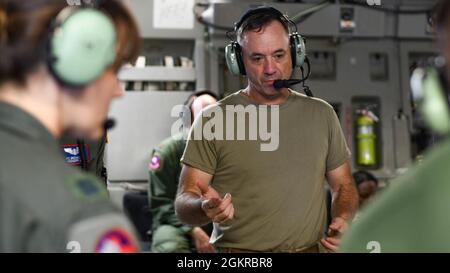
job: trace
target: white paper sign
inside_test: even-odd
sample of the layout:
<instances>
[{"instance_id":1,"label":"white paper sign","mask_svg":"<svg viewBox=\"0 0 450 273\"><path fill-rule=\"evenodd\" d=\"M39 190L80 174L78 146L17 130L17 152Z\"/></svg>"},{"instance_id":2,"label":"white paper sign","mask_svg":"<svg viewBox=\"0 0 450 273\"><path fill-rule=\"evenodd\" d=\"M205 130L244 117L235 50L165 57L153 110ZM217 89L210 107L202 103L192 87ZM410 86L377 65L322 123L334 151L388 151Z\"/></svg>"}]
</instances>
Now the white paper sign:
<instances>
[{"instance_id":1,"label":"white paper sign","mask_svg":"<svg viewBox=\"0 0 450 273\"><path fill-rule=\"evenodd\" d=\"M193 15L194 0L154 0L153 19L153 24L154 28L173 29L193 29L194 25L194 13Z\"/></svg>"}]
</instances>

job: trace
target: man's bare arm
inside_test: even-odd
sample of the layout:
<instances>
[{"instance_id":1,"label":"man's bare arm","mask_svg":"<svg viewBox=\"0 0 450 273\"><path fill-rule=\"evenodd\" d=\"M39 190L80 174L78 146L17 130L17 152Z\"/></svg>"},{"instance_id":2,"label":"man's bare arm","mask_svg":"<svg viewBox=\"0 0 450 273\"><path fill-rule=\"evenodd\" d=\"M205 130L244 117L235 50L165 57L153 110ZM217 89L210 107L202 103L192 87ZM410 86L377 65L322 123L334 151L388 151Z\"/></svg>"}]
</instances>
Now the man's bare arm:
<instances>
[{"instance_id":1,"label":"man's bare arm","mask_svg":"<svg viewBox=\"0 0 450 273\"><path fill-rule=\"evenodd\" d=\"M234 208L232 202L232 198L230 193L225 194L225 195L222 199L217 191L209 185L212 179L212 175L192 167L184 165L180 176L180 180L177 197L175 203L176 212L180 220L188 224L200 226L208 223L212 221L216 223L223 224L233 219L234 215Z\"/></svg>"},{"instance_id":2,"label":"man's bare arm","mask_svg":"<svg viewBox=\"0 0 450 273\"><path fill-rule=\"evenodd\" d=\"M197 184L201 184L208 188L212 175L184 164L181 172L177 195L175 202L175 208L178 218L184 223L197 226L201 226L210 222L210 220L202 209L202 200L203 202L202 192Z\"/></svg>"},{"instance_id":3,"label":"man's bare arm","mask_svg":"<svg viewBox=\"0 0 450 273\"><path fill-rule=\"evenodd\" d=\"M332 218L338 217L342 218L346 221L350 220L358 209L358 196L357 191L352 178L349 163L347 162L340 166L335 169L330 171L326 174L328 182L330 186L332 194Z\"/></svg>"},{"instance_id":4,"label":"man's bare arm","mask_svg":"<svg viewBox=\"0 0 450 273\"><path fill-rule=\"evenodd\" d=\"M333 252L337 250L340 244L340 237L342 233L344 233L347 228L348 223L355 213L358 207L358 195L352 179L348 161L335 169L327 172L326 176L332 192L332 221L328 228L328 233L326 238L322 238L321 241L322 245L328 250Z\"/></svg>"}]
</instances>

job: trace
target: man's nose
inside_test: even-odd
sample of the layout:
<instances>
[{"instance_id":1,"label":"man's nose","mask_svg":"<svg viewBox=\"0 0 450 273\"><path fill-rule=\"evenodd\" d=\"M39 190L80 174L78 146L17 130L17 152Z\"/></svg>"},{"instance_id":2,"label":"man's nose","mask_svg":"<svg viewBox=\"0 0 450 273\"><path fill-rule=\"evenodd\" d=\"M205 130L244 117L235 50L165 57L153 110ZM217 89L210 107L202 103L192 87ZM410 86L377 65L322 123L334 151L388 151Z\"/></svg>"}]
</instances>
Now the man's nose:
<instances>
[{"instance_id":1,"label":"man's nose","mask_svg":"<svg viewBox=\"0 0 450 273\"><path fill-rule=\"evenodd\" d=\"M268 57L270 58L265 58L264 65L264 74L269 75L271 75L275 73L276 71L276 66L275 62L272 58Z\"/></svg>"}]
</instances>

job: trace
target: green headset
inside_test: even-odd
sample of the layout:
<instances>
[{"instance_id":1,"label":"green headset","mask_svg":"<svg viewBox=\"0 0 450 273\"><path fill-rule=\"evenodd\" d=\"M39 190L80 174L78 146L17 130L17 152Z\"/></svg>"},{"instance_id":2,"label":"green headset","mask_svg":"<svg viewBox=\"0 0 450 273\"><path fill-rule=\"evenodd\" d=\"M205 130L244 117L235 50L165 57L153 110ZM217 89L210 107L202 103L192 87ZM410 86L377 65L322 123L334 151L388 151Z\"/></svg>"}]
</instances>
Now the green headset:
<instances>
[{"instance_id":1,"label":"green headset","mask_svg":"<svg viewBox=\"0 0 450 273\"><path fill-rule=\"evenodd\" d=\"M295 31L289 34L290 48L292 63L293 68L300 67L303 65L306 55L305 39L298 33L296 24L285 15L275 8L268 6L261 6L247 11L242 16L239 21L235 23L234 32L237 33L237 32L244 22L252 16L258 14L269 14L273 15L281 20L291 24L295 27ZM235 75L246 75L244 64L242 58L242 50L237 41L233 41L225 47L225 57L227 66L231 73Z\"/></svg>"},{"instance_id":2,"label":"green headset","mask_svg":"<svg viewBox=\"0 0 450 273\"><path fill-rule=\"evenodd\" d=\"M414 69L411 79L412 98L425 122L432 130L442 135L450 133L450 128L449 89L449 85L447 76L447 71L445 65L441 64L433 67L421 68Z\"/></svg>"},{"instance_id":3,"label":"green headset","mask_svg":"<svg viewBox=\"0 0 450 273\"><path fill-rule=\"evenodd\" d=\"M49 69L58 82L64 85L75 87L83 87L98 78L105 70L110 65L114 62L116 53L116 33L114 25L111 19L105 14L96 8L86 7L72 7L70 6L63 9L56 17L52 24L48 44L48 54L47 61Z\"/></svg>"}]
</instances>

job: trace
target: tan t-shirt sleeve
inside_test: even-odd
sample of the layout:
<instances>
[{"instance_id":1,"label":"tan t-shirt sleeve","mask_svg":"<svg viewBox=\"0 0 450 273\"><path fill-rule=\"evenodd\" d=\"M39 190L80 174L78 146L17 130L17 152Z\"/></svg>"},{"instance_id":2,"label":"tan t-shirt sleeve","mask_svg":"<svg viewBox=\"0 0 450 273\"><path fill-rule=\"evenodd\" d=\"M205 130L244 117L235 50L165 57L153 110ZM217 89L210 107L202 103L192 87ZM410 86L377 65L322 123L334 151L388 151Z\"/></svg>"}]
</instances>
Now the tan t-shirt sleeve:
<instances>
[{"instance_id":1,"label":"tan t-shirt sleeve","mask_svg":"<svg viewBox=\"0 0 450 273\"><path fill-rule=\"evenodd\" d=\"M185 150L181 159L181 162L192 167L196 168L209 174L214 175L216 169L217 161L217 156L214 143L214 140L208 140L204 137L203 132L203 126L207 121L209 119L203 116L198 116L200 117L196 118L190 131Z\"/></svg>"},{"instance_id":2,"label":"tan t-shirt sleeve","mask_svg":"<svg viewBox=\"0 0 450 273\"><path fill-rule=\"evenodd\" d=\"M348 147L341 127L337 116L332 107L328 107L330 112L328 116L329 140L329 148L327 157L326 162L326 170L327 172L337 168L346 162L350 157L351 153Z\"/></svg>"}]
</instances>

